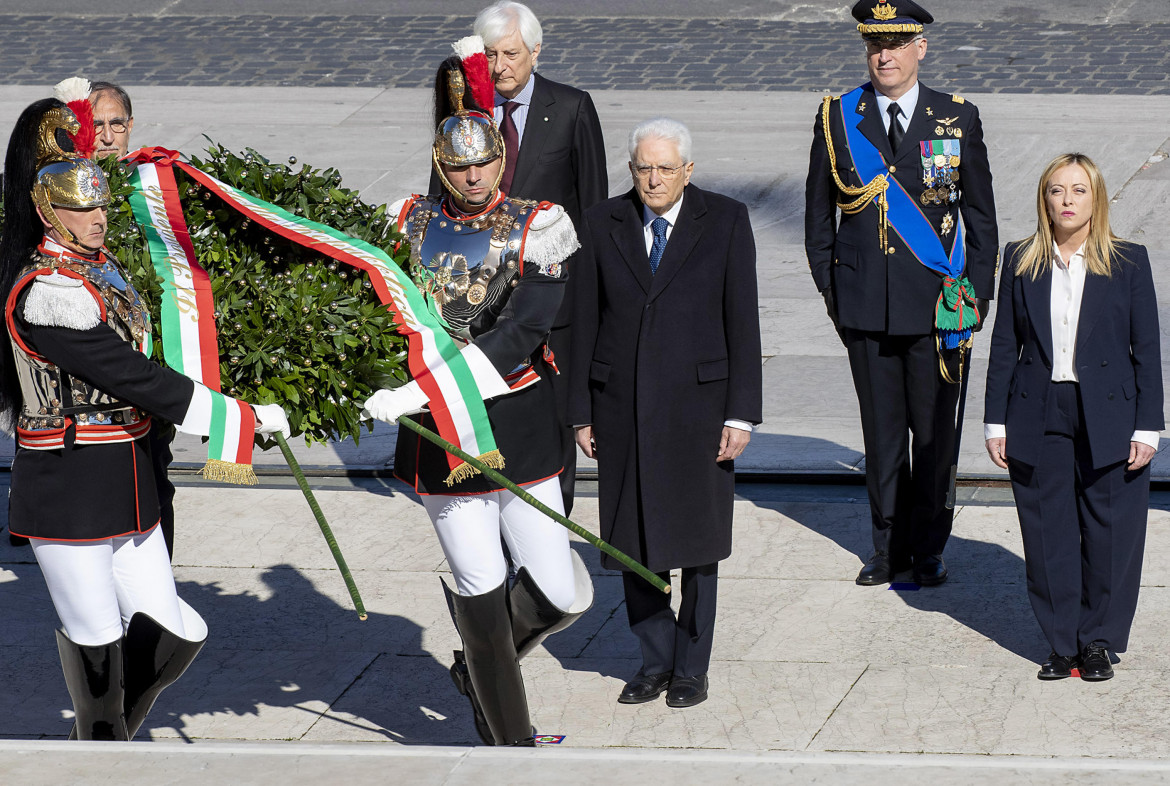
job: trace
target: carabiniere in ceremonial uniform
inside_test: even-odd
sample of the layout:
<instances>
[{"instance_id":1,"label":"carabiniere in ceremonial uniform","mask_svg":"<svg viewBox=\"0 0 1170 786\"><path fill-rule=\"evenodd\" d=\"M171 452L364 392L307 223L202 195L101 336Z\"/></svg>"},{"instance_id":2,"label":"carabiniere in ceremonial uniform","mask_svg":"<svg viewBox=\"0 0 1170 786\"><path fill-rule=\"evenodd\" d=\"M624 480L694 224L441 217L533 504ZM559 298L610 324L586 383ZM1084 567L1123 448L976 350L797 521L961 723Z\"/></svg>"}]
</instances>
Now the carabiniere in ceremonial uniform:
<instances>
[{"instance_id":1,"label":"carabiniere in ceremonial uniform","mask_svg":"<svg viewBox=\"0 0 1170 786\"><path fill-rule=\"evenodd\" d=\"M432 159L444 192L424 197L415 195L390 207L411 246L409 273L431 312L456 343L482 394L496 448L480 458L552 510L561 512L563 501L558 478L562 468L561 432L551 379L559 370L546 342L563 296L568 273L565 262L579 246L572 221L561 206L507 198L499 188L505 153L502 137L485 108L492 104L482 40L472 35L456 43L457 54L439 67L437 105L440 109ZM411 430L399 429L394 473L421 494L457 586L442 585L464 649L455 652L451 675L457 689L469 699L478 734L486 745L535 745L519 661L549 635L568 626L592 605L593 592L587 569L570 548L566 530L513 493L465 465L453 469L444 451ZM408 416L437 432L433 403L416 380L397 389L376 391L363 406L374 417L391 423ZM515 582L508 581L508 561L516 567ZM474 85L485 87L485 95L476 95Z\"/></svg>"}]
</instances>

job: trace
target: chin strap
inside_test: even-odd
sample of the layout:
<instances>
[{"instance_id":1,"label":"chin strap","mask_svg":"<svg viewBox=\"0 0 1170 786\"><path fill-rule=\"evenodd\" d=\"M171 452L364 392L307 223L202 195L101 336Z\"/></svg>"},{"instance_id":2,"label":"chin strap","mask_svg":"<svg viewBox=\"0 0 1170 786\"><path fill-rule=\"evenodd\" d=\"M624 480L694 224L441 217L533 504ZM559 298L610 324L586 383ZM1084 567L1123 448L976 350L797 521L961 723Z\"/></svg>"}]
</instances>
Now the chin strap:
<instances>
[{"instance_id":1,"label":"chin strap","mask_svg":"<svg viewBox=\"0 0 1170 786\"><path fill-rule=\"evenodd\" d=\"M49 199L47 190L42 184L38 183L33 186L32 195L34 203L48 222L61 236L64 243L71 245L89 255L95 254L100 251L101 247L91 247L81 242L60 220Z\"/></svg>"}]
</instances>

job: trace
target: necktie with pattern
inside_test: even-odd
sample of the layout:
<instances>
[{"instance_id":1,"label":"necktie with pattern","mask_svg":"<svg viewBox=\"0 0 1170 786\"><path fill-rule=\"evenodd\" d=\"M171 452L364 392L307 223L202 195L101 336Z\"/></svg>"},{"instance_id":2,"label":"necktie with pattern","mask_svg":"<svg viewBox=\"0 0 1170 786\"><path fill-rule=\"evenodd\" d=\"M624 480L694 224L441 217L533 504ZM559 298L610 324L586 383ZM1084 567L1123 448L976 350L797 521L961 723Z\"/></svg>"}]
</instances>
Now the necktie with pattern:
<instances>
[{"instance_id":1,"label":"necktie with pattern","mask_svg":"<svg viewBox=\"0 0 1170 786\"><path fill-rule=\"evenodd\" d=\"M505 167L499 188L506 194L510 194L518 152L519 142L518 132L511 114L521 105L513 101L508 101L503 104L502 122L500 131L503 138L505 150Z\"/></svg>"},{"instance_id":2,"label":"necktie with pattern","mask_svg":"<svg viewBox=\"0 0 1170 786\"><path fill-rule=\"evenodd\" d=\"M649 261L652 275L656 273L666 245L668 224L667 220L661 217L656 217L651 224L651 228L653 235L653 242L649 257Z\"/></svg>"}]
</instances>

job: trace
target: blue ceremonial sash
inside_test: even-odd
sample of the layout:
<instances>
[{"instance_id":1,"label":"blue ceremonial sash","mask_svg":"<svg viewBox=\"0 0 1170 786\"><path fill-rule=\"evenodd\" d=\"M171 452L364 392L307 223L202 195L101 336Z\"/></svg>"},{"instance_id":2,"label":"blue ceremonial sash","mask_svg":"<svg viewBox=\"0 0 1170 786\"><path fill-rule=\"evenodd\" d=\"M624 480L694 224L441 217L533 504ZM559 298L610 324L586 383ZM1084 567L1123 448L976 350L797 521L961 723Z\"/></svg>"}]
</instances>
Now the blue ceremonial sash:
<instances>
[{"instance_id":1,"label":"blue ceremonial sash","mask_svg":"<svg viewBox=\"0 0 1170 786\"><path fill-rule=\"evenodd\" d=\"M863 182L867 183L879 175L886 175L889 186L887 193L889 223L918 261L928 268L942 275L957 279L965 268L964 235L961 221L957 223L957 231L951 254L947 254L937 233L916 202L895 178L889 175L889 169L880 152L852 121L863 89L859 87L841 97L842 118L849 153Z\"/></svg>"},{"instance_id":2,"label":"blue ceremonial sash","mask_svg":"<svg viewBox=\"0 0 1170 786\"><path fill-rule=\"evenodd\" d=\"M937 233L916 202L892 175L881 153L859 129L854 121L860 97L864 91L863 85L841 97L842 122L849 154L863 183L869 183L877 176L886 175L887 223L902 240L909 251L921 264L944 277L942 287L944 291L936 308L936 322L942 346L952 350L971 335L971 329L944 329L939 324L940 310L944 307L948 290L952 295L951 312L958 306L961 323L963 301L972 302L965 288L970 285L961 277L965 267L965 246L962 222L956 222L956 236L949 256ZM880 192L874 199L880 199Z\"/></svg>"}]
</instances>

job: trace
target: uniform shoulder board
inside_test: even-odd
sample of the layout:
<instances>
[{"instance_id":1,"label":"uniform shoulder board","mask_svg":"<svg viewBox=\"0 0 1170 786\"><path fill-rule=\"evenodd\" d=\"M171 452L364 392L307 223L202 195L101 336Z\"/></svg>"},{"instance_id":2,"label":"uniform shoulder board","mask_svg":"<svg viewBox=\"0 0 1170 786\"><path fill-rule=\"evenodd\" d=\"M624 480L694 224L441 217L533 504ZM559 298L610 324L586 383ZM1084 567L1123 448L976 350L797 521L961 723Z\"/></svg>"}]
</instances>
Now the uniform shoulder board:
<instances>
[{"instance_id":1,"label":"uniform shoulder board","mask_svg":"<svg viewBox=\"0 0 1170 786\"><path fill-rule=\"evenodd\" d=\"M961 104L965 104L965 99L958 95L952 95L952 99L954 103Z\"/></svg>"},{"instance_id":2,"label":"uniform shoulder board","mask_svg":"<svg viewBox=\"0 0 1170 786\"><path fill-rule=\"evenodd\" d=\"M532 219L524 248L524 261L538 265L544 275L556 278L563 276L562 262L580 247L573 223L563 208L557 204L538 211Z\"/></svg>"},{"instance_id":3,"label":"uniform shoulder board","mask_svg":"<svg viewBox=\"0 0 1170 786\"><path fill-rule=\"evenodd\" d=\"M101 323L101 309L93 294L85 287L80 279L58 273L36 276L30 287L24 305L23 313L25 321L34 325L87 330Z\"/></svg>"}]
</instances>

